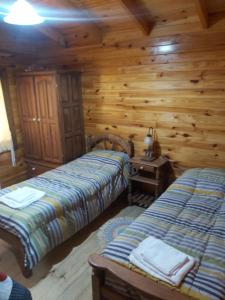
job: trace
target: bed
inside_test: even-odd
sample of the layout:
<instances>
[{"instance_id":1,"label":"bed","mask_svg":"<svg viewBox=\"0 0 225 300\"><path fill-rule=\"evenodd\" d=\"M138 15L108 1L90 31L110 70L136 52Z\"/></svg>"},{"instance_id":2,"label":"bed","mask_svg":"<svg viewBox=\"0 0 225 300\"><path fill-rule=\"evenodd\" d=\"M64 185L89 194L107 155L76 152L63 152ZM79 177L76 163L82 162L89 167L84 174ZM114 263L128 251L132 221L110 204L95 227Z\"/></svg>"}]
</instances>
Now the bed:
<instances>
[{"instance_id":1,"label":"bed","mask_svg":"<svg viewBox=\"0 0 225 300\"><path fill-rule=\"evenodd\" d=\"M18 257L22 271L25 277L31 276L33 267L50 251L89 224L111 205L127 187L128 183L128 159L133 155L133 147L131 142L126 142L119 137L108 134L88 138L88 148L89 152L83 156L73 161L41 175L4 189L0 191L0 196L12 191L19 187L27 186L45 192L45 196L40 200L25 208L20 210L13 209L0 203L0 238L11 244Z\"/></svg>"},{"instance_id":2,"label":"bed","mask_svg":"<svg viewBox=\"0 0 225 300\"><path fill-rule=\"evenodd\" d=\"M120 300L127 299L175 299L179 300L198 299L211 299L218 300L225 299L225 170L215 169L192 169L187 171L170 186L167 191L163 194L121 234L105 248L101 255L93 255L88 259L93 269L93 299L116 299ZM189 272L180 286L175 288L147 274L129 263L128 255L142 240L151 235L160 239L172 246L196 258L198 262L193 270Z\"/></svg>"}]
</instances>

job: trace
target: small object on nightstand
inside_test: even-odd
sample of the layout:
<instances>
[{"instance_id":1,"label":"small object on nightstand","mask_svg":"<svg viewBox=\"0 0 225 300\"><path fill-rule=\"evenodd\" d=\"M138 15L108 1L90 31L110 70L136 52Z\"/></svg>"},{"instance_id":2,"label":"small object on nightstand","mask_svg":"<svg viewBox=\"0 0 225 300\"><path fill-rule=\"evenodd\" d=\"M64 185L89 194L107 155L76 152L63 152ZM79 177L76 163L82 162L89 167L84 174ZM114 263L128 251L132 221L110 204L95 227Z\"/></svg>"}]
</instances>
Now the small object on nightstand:
<instances>
[{"instance_id":1,"label":"small object on nightstand","mask_svg":"<svg viewBox=\"0 0 225 300\"><path fill-rule=\"evenodd\" d=\"M160 196L162 192L164 192L168 185L168 165L169 163L167 159L162 156L158 158L151 161L143 160L142 157L135 157L129 160L130 166L129 189L129 205L135 204L144 207L148 207L154 200Z\"/></svg>"},{"instance_id":2,"label":"small object on nightstand","mask_svg":"<svg viewBox=\"0 0 225 300\"><path fill-rule=\"evenodd\" d=\"M148 130L148 132L144 139L144 144L147 145L147 149L145 149L145 156L141 158L142 160L149 161L153 161L155 159L153 149L154 140L153 137L153 129L151 126Z\"/></svg>"}]
</instances>

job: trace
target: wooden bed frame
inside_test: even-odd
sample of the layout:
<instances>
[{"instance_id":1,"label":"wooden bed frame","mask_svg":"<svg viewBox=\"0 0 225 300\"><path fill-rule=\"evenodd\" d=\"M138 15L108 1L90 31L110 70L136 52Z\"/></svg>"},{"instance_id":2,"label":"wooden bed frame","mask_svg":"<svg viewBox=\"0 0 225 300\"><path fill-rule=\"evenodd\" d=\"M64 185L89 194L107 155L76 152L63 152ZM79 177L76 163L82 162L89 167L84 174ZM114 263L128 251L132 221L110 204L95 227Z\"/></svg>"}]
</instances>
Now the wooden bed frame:
<instances>
[{"instance_id":1,"label":"wooden bed frame","mask_svg":"<svg viewBox=\"0 0 225 300\"><path fill-rule=\"evenodd\" d=\"M94 254L89 257L89 263L92 267L92 286L93 300L130 300L135 299L142 300L194 300L194 298L182 294L174 288L165 285L159 282L154 281L111 260L98 254ZM116 289L111 287L106 284L106 276L113 278L124 284L129 291L133 290L132 291L132 295L127 296L123 295Z\"/></svg>"},{"instance_id":2,"label":"wooden bed frame","mask_svg":"<svg viewBox=\"0 0 225 300\"><path fill-rule=\"evenodd\" d=\"M99 144L102 144L103 148L100 149L105 149L117 151L121 151L126 153L130 156L128 157L133 157L134 155L134 145L132 141L130 140L127 141L129 142L124 141L120 136L118 136L111 134L103 134L99 135L93 136L88 136L87 141L87 152L89 152L93 150L94 148L98 148Z\"/></svg>"},{"instance_id":3,"label":"wooden bed frame","mask_svg":"<svg viewBox=\"0 0 225 300\"><path fill-rule=\"evenodd\" d=\"M115 150L121 151L127 153L131 158L134 154L134 147L132 142L130 141L126 142L120 137L115 135L109 134L102 134L104 135L90 136L88 137L87 142L87 148L88 152L93 150L94 148L98 148L98 145L101 144L101 149L111 150ZM21 269L22 273L24 277L28 278L32 276L32 269L29 269L24 266L25 253L24 248L19 238L14 234L4 229L0 229L0 239L1 239L8 243L11 247L16 256Z\"/></svg>"},{"instance_id":4,"label":"wooden bed frame","mask_svg":"<svg viewBox=\"0 0 225 300\"><path fill-rule=\"evenodd\" d=\"M144 299L157 300L194 300L194 298L185 295L180 293L176 288L170 287L159 282L154 281L115 262L98 254L94 254L89 257L89 263L92 268L92 286L93 300L107 300L105 299L114 300L136 299L140 300ZM131 295L136 295L136 297L132 296L127 296L123 295L117 290L111 287L106 284L106 276L110 276L126 285L127 289L133 291ZM102 141L102 137L99 136L94 139L90 144L91 149L95 145L94 141ZM129 154L132 158L133 154L133 146L131 146L131 151ZM126 151L127 153L130 151Z\"/></svg>"}]
</instances>

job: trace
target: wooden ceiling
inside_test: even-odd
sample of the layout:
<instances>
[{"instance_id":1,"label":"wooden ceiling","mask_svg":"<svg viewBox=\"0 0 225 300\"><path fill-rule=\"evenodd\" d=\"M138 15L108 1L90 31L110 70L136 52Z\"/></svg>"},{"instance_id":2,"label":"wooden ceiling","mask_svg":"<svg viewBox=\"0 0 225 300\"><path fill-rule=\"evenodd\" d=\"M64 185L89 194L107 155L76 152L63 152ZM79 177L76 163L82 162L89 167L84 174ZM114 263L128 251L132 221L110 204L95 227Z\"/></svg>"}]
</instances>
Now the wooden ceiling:
<instances>
[{"instance_id":1,"label":"wooden ceiling","mask_svg":"<svg viewBox=\"0 0 225 300\"><path fill-rule=\"evenodd\" d=\"M4 64L28 61L30 63L34 62L38 52L44 49L57 49L74 48L92 45L99 45L115 37L119 39L121 29L128 32L134 39L142 35L149 36L149 39L158 36L163 36L165 26L170 26L174 35L179 33L172 29L180 27L183 31L190 32L197 26L202 30L211 29L215 22L220 22L225 19L225 0L121 0L112 0L108 1L102 0L32 0L30 1L39 12L49 19L42 25L31 27L8 25L1 20L0 27L0 64ZM6 13L5 4L9 5L15 1L12 0L8 1L0 1L0 11Z\"/></svg>"}]
</instances>

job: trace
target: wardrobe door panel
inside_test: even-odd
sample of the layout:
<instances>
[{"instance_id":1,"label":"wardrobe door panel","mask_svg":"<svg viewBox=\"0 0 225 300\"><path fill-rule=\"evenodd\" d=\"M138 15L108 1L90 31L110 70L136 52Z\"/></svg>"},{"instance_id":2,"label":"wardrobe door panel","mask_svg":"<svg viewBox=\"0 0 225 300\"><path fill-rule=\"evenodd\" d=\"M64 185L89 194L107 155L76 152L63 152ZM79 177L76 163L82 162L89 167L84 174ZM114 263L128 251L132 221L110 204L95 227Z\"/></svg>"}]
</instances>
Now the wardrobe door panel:
<instances>
[{"instance_id":1,"label":"wardrobe door panel","mask_svg":"<svg viewBox=\"0 0 225 300\"><path fill-rule=\"evenodd\" d=\"M80 110L79 106L73 106L71 107L64 107L63 110L64 128L66 135L73 135L74 132L80 133L82 130L82 125L80 121Z\"/></svg>"},{"instance_id":2,"label":"wardrobe door panel","mask_svg":"<svg viewBox=\"0 0 225 300\"><path fill-rule=\"evenodd\" d=\"M22 127L23 131L23 135L25 154L26 158L36 159L40 159L42 155L41 150L41 146L40 141L41 139L40 132L37 120L37 108L35 95L34 84L34 79L31 75L17 78L17 91L19 103L21 120Z\"/></svg>"},{"instance_id":3,"label":"wardrobe door panel","mask_svg":"<svg viewBox=\"0 0 225 300\"><path fill-rule=\"evenodd\" d=\"M48 124L43 122L40 126L41 127L41 131L44 138L42 140L42 144L43 160L54 162L62 162L62 160L59 142L59 138L57 126L54 124Z\"/></svg>"},{"instance_id":4,"label":"wardrobe door panel","mask_svg":"<svg viewBox=\"0 0 225 300\"><path fill-rule=\"evenodd\" d=\"M74 72L68 73L61 73L59 76L59 92L60 96L61 112L63 128L64 136L63 134L64 143L65 149L64 147L66 161L74 159L80 156L84 153L85 144L84 142L83 121L83 117L82 102L81 91L80 74Z\"/></svg>"},{"instance_id":5,"label":"wardrobe door panel","mask_svg":"<svg viewBox=\"0 0 225 300\"><path fill-rule=\"evenodd\" d=\"M20 97L21 116L24 134L25 154L29 161L38 161L42 163L52 163L56 165L69 161L78 157L84 153L85 149L83 122L83 117L80 76L79 72L61 72L57 74L54 72L34 72L20 76L18 80L18 93Z\"/></svg>"},{"instance_id":6,"label":"wardrobe door panel","mask_svg":"<svg viewBox=\"0 0 225 300\"><path fill-rule=\"evenodd\" d=\"M63 162L63 157L61 143L61 138L59 126L58 109L58 102L56 90L56 83L54 75L39 75L35 77L35 88L37 101L38 115L38 121L42 137L41 143L42 151L42 156L43 160L54 162Z\"/></svg>"}]
</instances>

